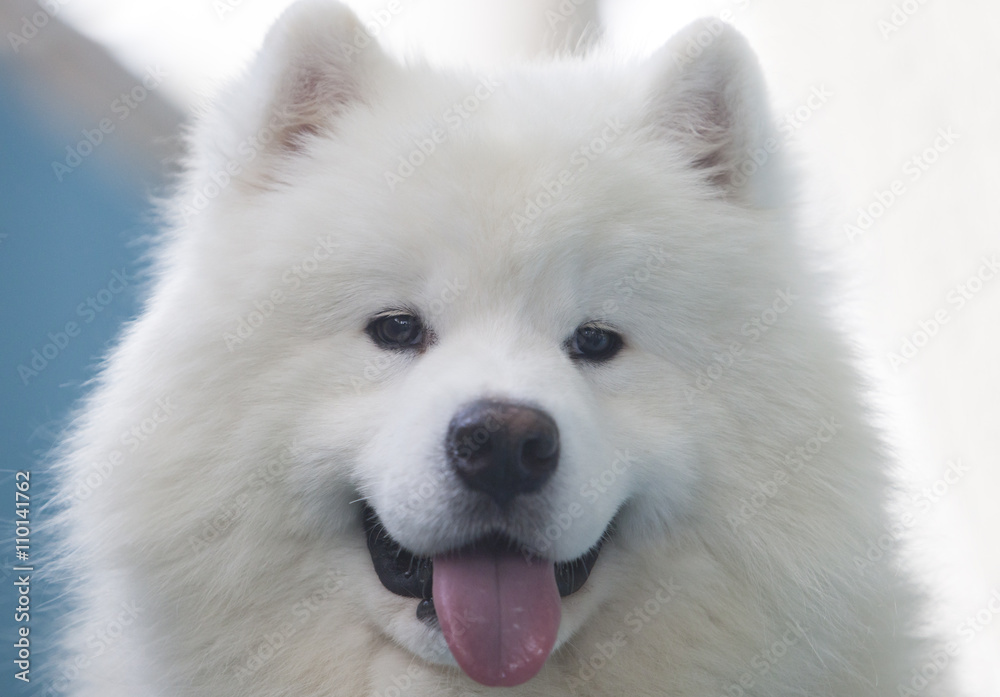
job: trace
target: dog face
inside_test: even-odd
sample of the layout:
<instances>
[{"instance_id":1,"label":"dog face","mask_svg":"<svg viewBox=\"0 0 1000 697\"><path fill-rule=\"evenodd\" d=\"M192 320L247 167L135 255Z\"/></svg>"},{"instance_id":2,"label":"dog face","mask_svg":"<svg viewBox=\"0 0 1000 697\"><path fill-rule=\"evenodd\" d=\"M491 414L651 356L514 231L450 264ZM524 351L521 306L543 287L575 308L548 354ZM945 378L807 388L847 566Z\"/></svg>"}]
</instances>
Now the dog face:
<instances>
[{"instance_id":1,"label":"dog face","mask_svg":"<svg viewBox=\"0 0 1000 697\"><path fill-rule=\"evenodd\" d=\"M204 124L189 186L196 191L227 170L234 179L176 245L197 262L201 300L215 307L235 382L247 458L294 443L279 484L250 516L258 535L306 534L335 543L362 581L354 590L369 622L426 661L458 665L485 685L514 685L529 679L611 593L648 545L697 516L692 500L714 486L713 474L698 468L703 448L719 436L699 415L715 403L710 394L694 409L686 389L719 335L732 335L775 285L741 274L747 255L769 256L768 176L738 177L738 166L767 134L759 79L741 38L711 23L695 26L646 64L602 68L577 59L488 77L397 67L373 45L357 46L358 21L342 7L295 7L272 34L251 74ZM677 58L693 36L709 31L713 41L699 61ZM705 256L737 285L700 277Z\"/></svg>"},{"instance_id":2,"label":"dog face","mask_svg":"<svg viewBox=\"0 0 1000 697\"><path fill-rule=\"evenodd\" d=\"M552 166L569 168L580 141L571 136L557 146L515 145L533 154L531 170L487 127L442 144L431 160L392 192L379 175L394 162L387 157L370 164L360 196L357 181L330 182L328 173L364 156L346 155L342 144L316 143L302 177L329 194L322 205L303 199L298 185L278 194L268 226L302 235L301 258L308 258L318 239L330 234L332 262L322 262L283 305L303 325L333 328L319 334L297 370L310 377L304 411L302 391L288 397L302 466L290 473L317 524L330 516L331 500L340 500L349 536L392 539L366 561L370 570L382 555L403 555L404 565L365 591L374 613L398 607L390 625L394 636L423 659L454 660L432 615L417 616L421 601L441 596L425 584L407 584L402 574L418 575L428 561L478 545L503 545L516 560L541 559L586 587L565 587L556 645L565 640L602 596L597 556L612 552L619 537L681 517L694 478L690 434L684 431L681 369L668 360L657 308L669 290L658 277L683 261L644 219L669 215L661 200L642 210L631 201L614 205L607 179L623 189L649 186L626 160L634 145L622 142L621 164L595 162L579 174L576 191L551 204L536 221L519 229L514 219L526 205L523 191L543 190ZM290 356L305 349L276 316L248 341L275 342L274 354ZM514 162L481 164L482 152L505 152ZM378 521L361 529L363 507ZM606 115L586 144L608 129ZM356 228L330 223L345 220L360 221ZM551 163L539 173L534 157ZM482 212L499 210L499 221Z\"/></svg>"}]
</instances>

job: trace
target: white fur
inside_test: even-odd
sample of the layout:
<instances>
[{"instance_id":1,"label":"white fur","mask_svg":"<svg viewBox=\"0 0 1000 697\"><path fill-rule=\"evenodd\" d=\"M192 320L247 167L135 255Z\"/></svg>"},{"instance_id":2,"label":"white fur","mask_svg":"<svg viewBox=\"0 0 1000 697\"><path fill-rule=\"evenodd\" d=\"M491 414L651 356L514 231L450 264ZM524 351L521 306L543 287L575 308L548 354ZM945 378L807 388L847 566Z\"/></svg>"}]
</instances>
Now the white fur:
<instances>
[{"instance_id":1,"label":"white fur","mask_svg":"<svg viewBox=\"0 0 1000 697\"><path fill-rule=\"evenodd\" d=\"M415 619L415 603L385 591L375 576L360 527L358 498L368 497L397 541L422 554L459 546L497 524L559 561L576 558L594 544L617 513L617 525L584 589L565 599L558 645L539 675L506 695L892 696L931 655L918 638L918 604L891 551L876 562L857 563L886 530L884 460L843 341L829 328L818 278L803 265L781 165L775 154L749 179L737 172L770 138L768 103L756 62L741 36L712 22L695 24L647 62L570 58L487 76L396 66L373 44L346 54L357 20L339 5L313 2L296 5L273 32L257 64L199 125L148 305L114 351L65 451L67 520L82 607L72 640L86 664L71 690L75 696L492 695L455 668L441 635ZM563 452L552 482L505 517L466 506L443 456L444 429L459 406L486 396L542 406L559 424ZM419 310L437 339L423 354L382 351L363 332L369 318L388 307ZM562 345L579 324L595 319L610 323L625 336L625 349L605 365L573 362ZM438 128L447 134L413 173L390 186L385 176ZM133 600L141 609L119 637L99 652L89 640ZM824 420L840 425L805 467L793 472L785 455L811 442ZM453 128L454 106L478 91L478 108ZM575 179L554 196L540 197L565 168ZM604 148L582 167L579 148L603 137ZM768 331L756 338L748 327L770 307ZM519 226L528 199L543 202L534 221ZM699 33L712 38L694 59L683 58ZM139 441L122 435L145 420L154 425Z\"/></svg>"}]
</instances>

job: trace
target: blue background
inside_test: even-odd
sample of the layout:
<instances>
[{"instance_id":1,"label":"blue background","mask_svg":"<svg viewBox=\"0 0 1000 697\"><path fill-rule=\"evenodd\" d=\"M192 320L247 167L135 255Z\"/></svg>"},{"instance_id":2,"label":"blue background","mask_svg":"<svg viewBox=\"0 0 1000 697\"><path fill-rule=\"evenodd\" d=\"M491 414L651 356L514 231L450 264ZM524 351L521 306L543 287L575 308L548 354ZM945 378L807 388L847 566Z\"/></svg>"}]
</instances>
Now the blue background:
<instances>
[{"instance_id":1,"label":"blue background","mask_svg":"<svg viewBox=\"0 0 1000 697\"><path fill-rule=\"evenodd\" d=\"M65 160L67 146L80 140L80 128L94 126L79 119L75 129L56 127L10 70L0 73L0 294L3 303L0 346L0 428L4 457L0 480L0 631L0 694L7 696L60 694L49 689L58 675L54 654L60 621L65 612L59 579L45 575L46 558L55 548L43 529L53 512L44 508L53 491L53 479L45 461L50 450L123 321L135 314L141 289L133 282L112 296L100 313L78 312L79 305L108 287L115 271L140 277L143 248L135 242L151 232L150 183L126 174L129 170L121 166L121 152L112 145L100 145L60 182L53 171L52 162ZM14 473L19 470L31 471L31 534L29 563L35 566L31 590L30 634L32 655L30 685L14 679L15 606L17 599L11 569L14 565ZM33 348L40 350L72 320L80 330L39 373L24 380L17 367L31 366ZM74 123L73 113L63 115L67 124Z\"/></svg>"}]
</instances>

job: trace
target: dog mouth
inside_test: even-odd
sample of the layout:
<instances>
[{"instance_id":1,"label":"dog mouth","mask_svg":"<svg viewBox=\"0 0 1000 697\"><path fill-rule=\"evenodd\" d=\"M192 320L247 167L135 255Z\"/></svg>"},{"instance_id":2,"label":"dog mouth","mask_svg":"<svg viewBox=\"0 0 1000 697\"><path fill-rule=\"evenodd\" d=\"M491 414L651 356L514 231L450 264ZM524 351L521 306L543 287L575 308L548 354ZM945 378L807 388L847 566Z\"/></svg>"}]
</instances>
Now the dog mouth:
<instances>
[{"instance_id":1,"label":"dog mouth","mask_svg":"<svg viewBox=\"0 0 1000 697\"><path fill-rule=\"evenodd\" d=\"M536 674L553 648L558 630L562 598L575 593L586 583L599 555L603 538L585 554L571 561L555 562L535 556L531 550L503 533L489 534L458 550L432 556L418 556L404 548L388 534L374 509L366 504L363 513L363 527L375 571L383 587L397 595L419 599L416 610L417 618L431 625L439 626L459 666L474 680L489 686L511 686L523 683Z\"/></svg>"}]
</instances>

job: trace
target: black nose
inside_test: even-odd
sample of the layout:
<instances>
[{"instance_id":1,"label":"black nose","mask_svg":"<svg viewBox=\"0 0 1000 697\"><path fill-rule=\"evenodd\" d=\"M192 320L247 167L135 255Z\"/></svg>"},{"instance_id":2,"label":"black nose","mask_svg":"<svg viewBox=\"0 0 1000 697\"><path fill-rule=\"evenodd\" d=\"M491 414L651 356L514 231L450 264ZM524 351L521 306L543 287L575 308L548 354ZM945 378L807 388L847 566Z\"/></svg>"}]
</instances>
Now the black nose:
<instances>
[{"instance_id":1,"label":"black nose","mask_svg":"<svg viewBox=\"0 0 1000 697\"><path fill-rule=\"evenodd\" d=\"M555 421L544 411L532 407L494 400L480 400L462 408L451 421L446 438L446 450L450 464L469 487L487 494L502 506L517 495L535 491L545 484L557 467L559 455L559 434Z\"/></svg>"}]
</instances>

